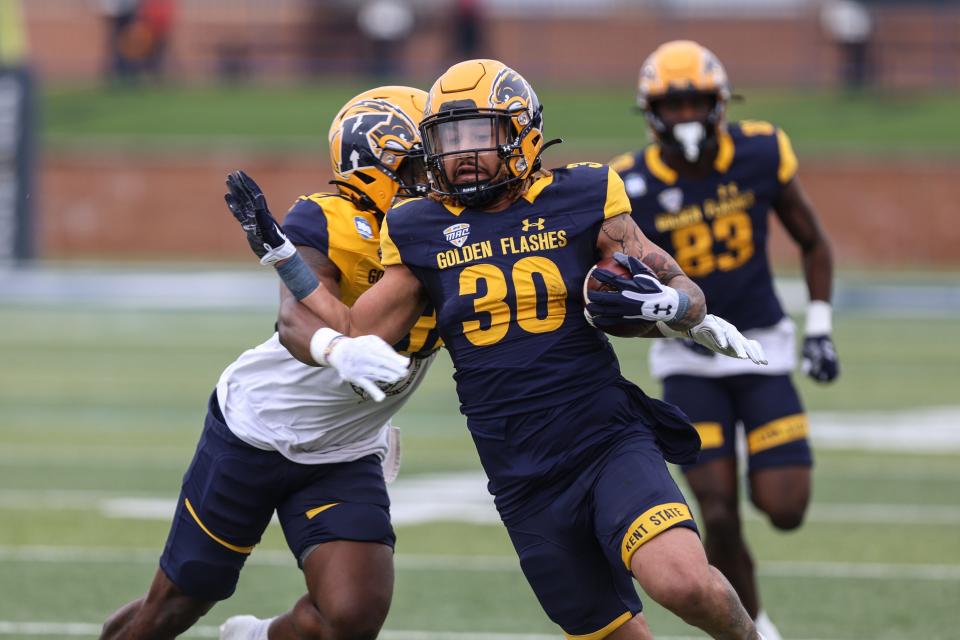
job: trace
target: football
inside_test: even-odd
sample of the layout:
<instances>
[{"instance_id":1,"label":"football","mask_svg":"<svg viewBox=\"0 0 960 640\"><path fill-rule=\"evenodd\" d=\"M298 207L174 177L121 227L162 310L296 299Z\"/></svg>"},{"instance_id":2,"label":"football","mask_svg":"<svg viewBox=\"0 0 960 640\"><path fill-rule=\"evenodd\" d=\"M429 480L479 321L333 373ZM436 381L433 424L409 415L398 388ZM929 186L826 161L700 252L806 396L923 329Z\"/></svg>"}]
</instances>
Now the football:
<instances>
[{"instance_id":1,"label":"football","mask_svg":"<svg viewBox=\"0 0 960 640\"><path fill-rule=\"evenodd\" d=\"M593 273L595 269L600 268L623 277L630 277L630 272L611 257L600 260L589 270L585 278L583 292L584 305L589 304L588 291L616 291L616 289L594 278ZM607 334L618 337L638 337L646 334L654 322L628 323L624 323L601 329Z\"/></svg>"}]
</instances>

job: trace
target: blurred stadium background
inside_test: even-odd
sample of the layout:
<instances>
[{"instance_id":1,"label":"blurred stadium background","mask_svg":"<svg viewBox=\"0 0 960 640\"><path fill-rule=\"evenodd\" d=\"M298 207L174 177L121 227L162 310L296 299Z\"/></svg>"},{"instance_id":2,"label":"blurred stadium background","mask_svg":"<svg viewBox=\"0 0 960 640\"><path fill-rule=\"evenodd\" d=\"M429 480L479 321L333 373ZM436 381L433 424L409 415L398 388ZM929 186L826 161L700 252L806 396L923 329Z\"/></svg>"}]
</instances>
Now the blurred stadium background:
<instances>
[{"instance_id":1,"label":"blurred stadium background","mask_svg":"<svg viewBox=\"0 0 960 640\"><path fill-rule=\"evenodd\" d=\"M299 194L327 189L326 130L339 105L365 87L400 81L426 88L449 63L466 57L493 56L520 70L541 93L548 135L566 138L547 162L603 161L644 142L642 120L632 112L634 82L641 59L663 40L696 38L719 54L744 102L733 105L731 117L771 120L789 132L801 158L800 176L832 238L837 266L836 337L844 375L832 388L801 382L818 452L814 503L807 525L795 535L776 534L745 507L768 610L788 639L960 639L960 399L960 224L960 5L951 1L689 0L105 0L0 0L0 471L0 638L94 637L107 613L145 590L166 535L169 514L200 428L206 397L224 365L271 333L276 301L274 276L257 268L222 203L224 175L241 166L257 177L278 213ZM385 640L536 640L559 637L528 590L484 489L481 471L454 400L446 357L398 420L404 431L404 468L393 492L399 540L397 588ZM215 626L236 612L270 615L288 607L303 587L278 530L272 529L246 569L236 596L215 609L189 637L215 637ZM781 232L771 248L790 311L801 314L805 301L796 252ZM651 391L642 341L616 341L628 375ZM657 636L674 639L699 636L650 603L648 617Z\"/></svg>"}]
</instances>

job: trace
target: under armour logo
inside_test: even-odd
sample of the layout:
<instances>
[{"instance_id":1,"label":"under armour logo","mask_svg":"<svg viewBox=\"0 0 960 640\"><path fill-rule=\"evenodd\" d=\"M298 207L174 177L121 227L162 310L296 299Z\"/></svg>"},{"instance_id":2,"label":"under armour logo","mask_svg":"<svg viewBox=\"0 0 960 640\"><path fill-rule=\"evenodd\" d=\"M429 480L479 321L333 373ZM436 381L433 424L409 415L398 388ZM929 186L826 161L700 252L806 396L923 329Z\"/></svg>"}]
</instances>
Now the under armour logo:
<instances>
[{"instance_id":1,"label":"under armour logo","mask_svg":"<svg viewBox=\"0 0 960 640\"><path fill-rule=\"evenodd\" d=\"M531 228L535 228L539 231L542 231L544 228L545 220L542 218L538 218L536 221L532 222L528 219L524 219L522 222L522 230L525 232L529 231Z\"/></svg>"},{"instance_id":2,"label":"under armour logo","mask_svg":"<svg viewBox=\"0 0 960 640\"><path fill-rule=\"evenodd\" d=\"M652 312L655 315L668 315L672 312L673 304L662 305L658 303L654 305Z\"/></svg>"}]
</instances>

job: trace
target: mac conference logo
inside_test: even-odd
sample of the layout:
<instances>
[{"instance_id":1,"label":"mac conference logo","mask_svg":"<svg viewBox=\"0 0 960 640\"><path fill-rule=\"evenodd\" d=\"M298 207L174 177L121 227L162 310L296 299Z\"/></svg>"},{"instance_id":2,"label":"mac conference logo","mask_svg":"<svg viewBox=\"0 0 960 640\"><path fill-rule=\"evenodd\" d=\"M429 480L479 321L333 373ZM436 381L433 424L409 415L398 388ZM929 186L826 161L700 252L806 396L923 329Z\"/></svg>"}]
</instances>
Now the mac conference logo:
<instances>
[{"instance_id":1,"label":"mac conference logo","mask_svg":"<svg viewBox=\"0 0 960 640\"><path fill-rule=\"evenodd\" d=\"M445 239L458 248L462 247L468 239L470 232L470 225L467 223L458 223L445 228L443 232Z\"/></svg>"},{"instance_id":2,"label":"mac conference logo","mask_svg":"<svg viewBox=\"0 0 960 640\"><path fill-rule=\"evenodd\" d=\"M364 218L357 216L354 219L354 223L357 231L360 236L366 239L373 239L374 235L372 227Z\"/></svg>"},{"instance_id":3,"label":"mac conference logo","mask_svg":"<svg viewBox=\"0 0 960 640\"><path fill-rule=\"evenodd\" d=\"M657 198L659 203L670 213L677 213L682 209L683 203L683 193L681 189L677 188L672 188L662 191Z\"/></svg>"}]
</instances>

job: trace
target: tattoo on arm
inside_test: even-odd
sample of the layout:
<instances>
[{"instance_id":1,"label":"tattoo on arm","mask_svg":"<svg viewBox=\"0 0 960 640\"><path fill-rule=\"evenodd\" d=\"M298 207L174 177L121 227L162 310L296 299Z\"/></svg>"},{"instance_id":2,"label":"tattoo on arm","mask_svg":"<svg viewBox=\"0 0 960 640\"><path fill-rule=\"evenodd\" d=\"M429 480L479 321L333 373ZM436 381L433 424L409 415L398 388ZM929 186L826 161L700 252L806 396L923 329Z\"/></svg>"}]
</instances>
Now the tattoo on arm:
<instances>
[{"instance_id":1,"label":"tattoo on arm","mask_svg":"<svg viewBox=\"0 0 960 640\"><path fill-rule=\"evenodd\" d=\"M676 261L668 254L652 243L648 247L647 240L639 227L627 213L608 218L601 226L601 232L604 237L600 241L606 245L607 250L618 251L638 258L651 269L658 279L665 284L677 276L684 275Z\"/></svg>"},{"instance_id":2,"label":"tattoo on arm","mask_svg":"<svg viewBox=\"0 0 960 640\"><path fill-rule=\"evenodd\" d=\"M601 224L601 232L597 245L603 255L608 256L618 251L639 259L649 268L661 283L671 286L687 296L686 312L669 323L671 327L683 331L702 321L706 307L702 292L697 285L687 278L677 263L669 254L646 238L640 228L627 212L607 219Z\"/></svg>"},{"instance_id":3,"label":"tattoo on arm","mask_svg":"<svg viewBox=\"0 0 960 640\"><path fill-rule=\"evenodd\" d=\"M674 278L678 276L684 275L677 262L665 254L655 253L649 253L642 258L643 263L650 268L660 281L667 285Z\"/></svg>"},{"instance_id":4,"label":"tattoo on arm","mask_svg":"<svg viewBox=\"0 0 960 640\"><path fill-rule=\"evenodd\" d=\"M604 221L601 227L601 232L615 245L620 252L627 253L627 230L626 219L630 216L622 215L618 215Z\"/></svg>"},{"instance_id":5,"label":"tattoo on arm","mask_svg":"<svg viewBox=\"0 0 960 640\"><path fill-rule=\"evenodd\" d=\"M640 229L628 213L624 213L609 218L602 223L601 230L602 236L598 245L601 249L610 252L605 255L611 254L617 251L639 258L644 257L644 237Z\"/></svg>"}]
</instances>

